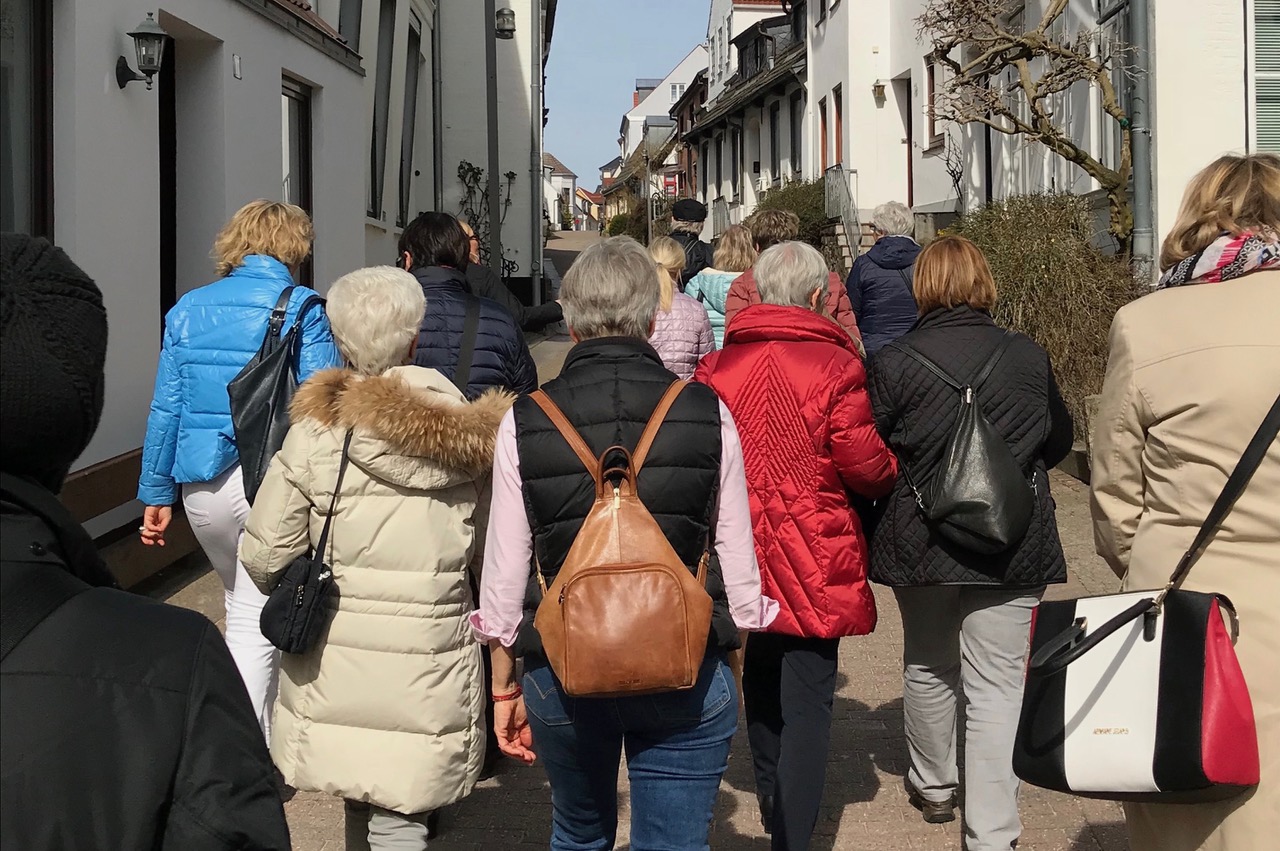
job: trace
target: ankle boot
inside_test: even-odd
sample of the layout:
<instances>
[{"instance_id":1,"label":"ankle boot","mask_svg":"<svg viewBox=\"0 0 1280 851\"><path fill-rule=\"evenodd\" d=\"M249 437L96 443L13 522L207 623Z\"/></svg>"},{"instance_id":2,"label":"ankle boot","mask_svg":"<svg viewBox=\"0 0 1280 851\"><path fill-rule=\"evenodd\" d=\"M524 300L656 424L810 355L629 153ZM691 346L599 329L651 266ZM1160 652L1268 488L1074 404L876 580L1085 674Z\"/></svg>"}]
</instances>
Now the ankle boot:
<instances>
[{"instance_id":1,"label":"ankle boot","mask_svg":"<svg viewBox=\"0 0 1280 851\"><path fill-rule=\"evenodd\" d=\"M773 831L773 826L774 806L775 800L774 795L769 795L757 794L760 811L763 830L766 835L771 835Z\"/></svg>"}]
</instances>

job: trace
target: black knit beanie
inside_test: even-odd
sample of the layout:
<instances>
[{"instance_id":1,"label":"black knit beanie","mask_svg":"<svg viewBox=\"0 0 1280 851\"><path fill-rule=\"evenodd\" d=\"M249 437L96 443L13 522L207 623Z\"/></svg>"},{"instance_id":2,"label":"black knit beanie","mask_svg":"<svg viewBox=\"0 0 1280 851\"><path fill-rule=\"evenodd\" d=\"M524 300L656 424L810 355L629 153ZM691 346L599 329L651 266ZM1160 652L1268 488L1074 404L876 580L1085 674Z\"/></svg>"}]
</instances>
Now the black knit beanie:
<instances>
[{"instance_id":1,"label":"black knit beanie","mask_svg":"<svg viewBox=\"0 0 1280 851\"><path fill-rule=\"evenodd\" d=\"M98 425L103 406L107 321L101 293L93 281L60 250L43 239L17 234L0 234L0 470L33 478L57 493L73 463L86 448Z\"/></svg>"}]
</instances>

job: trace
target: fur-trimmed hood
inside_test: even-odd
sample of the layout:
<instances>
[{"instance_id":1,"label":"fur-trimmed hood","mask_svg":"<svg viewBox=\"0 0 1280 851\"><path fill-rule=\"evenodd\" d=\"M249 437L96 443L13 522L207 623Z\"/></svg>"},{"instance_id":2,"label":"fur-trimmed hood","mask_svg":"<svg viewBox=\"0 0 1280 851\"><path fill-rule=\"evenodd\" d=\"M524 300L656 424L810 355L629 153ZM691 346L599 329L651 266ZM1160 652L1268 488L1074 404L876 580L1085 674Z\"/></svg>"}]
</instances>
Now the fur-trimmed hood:
<instances>
[{"instance_id":1,"label":"fur-trimmed hood","mask_svg":"<svg viewBox=\"0 0 1280 851\"><path fill-rule=\"evenodd\" d=\"M493 389L470 403L439 371L415 366L396 367L379 376L362 377L347 369L331 369L316 374L297 391L291 406L291 420L295 425L323 430L354 431L350 454L352 461L379 478L417 489L433 489L486 474L492 464L497 427L515 398L509 393Z\"/></svg>"}]
</instances>

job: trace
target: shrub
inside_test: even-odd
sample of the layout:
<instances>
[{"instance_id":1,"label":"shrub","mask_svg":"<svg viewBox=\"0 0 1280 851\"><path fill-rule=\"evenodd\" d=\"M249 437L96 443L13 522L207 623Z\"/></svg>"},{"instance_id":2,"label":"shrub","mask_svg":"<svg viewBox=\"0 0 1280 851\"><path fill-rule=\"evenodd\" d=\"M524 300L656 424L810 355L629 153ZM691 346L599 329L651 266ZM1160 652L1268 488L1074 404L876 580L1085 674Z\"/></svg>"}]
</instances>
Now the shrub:
<instances>
[{"instance_id":1,"label":"shrub","mask_svg":"<svg viewBox=\"0 0 1280 851\"><path fill-rule=\"evenodd\" d=\"M822 249L822 233L827 221L824 184L820 181L803 181L799 180L786 183L781 186L767 190L761 197L756 210L778 209L788 210L796 214L800 220L799 239L817 248ZM748 219L747 226L751 227Z\"/></svg>"},{"instance_id":2,"label":"shrub","mask_svg":"<svg viewBox=\"0 0 1280 851\"><path fill-rule=\"evenodd\" d=\"M946 229L970 239L985 253L999 289L995 317L999 323L1027 334L1048 350L1057 382L1076 422L1077 435L1083 435L1086 424L1085 397L1099 393L1107 361L1109 327L1116 311L1139 294L1139 287L1125 258L1106 254L1092 243L1093 227L1089 201L1071 194L1042 194L1013 197L967 213Z\"/></svg>"},{"instance_id":3,"label":"shrub","mask_svg":"<svg viewBox=\"0 0 1280 851\"><path fill-rule=\"evenodd\" d=\"M607 236L617 236L626 233L629 218L628 214L623 213L616 215L609 219L606 229Z\"/></svg>"}]
</instances>

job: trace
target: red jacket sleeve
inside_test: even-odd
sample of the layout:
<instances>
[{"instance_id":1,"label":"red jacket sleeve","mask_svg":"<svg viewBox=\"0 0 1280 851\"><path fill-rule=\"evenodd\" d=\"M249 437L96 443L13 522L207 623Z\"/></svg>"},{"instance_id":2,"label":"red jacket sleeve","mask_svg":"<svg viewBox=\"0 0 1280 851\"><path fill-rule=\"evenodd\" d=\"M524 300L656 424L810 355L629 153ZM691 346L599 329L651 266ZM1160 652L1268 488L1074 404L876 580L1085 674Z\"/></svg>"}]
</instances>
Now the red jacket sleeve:
<instances>
[{"instance_id":1,"label":"red jacket sleeve","mask_svg":"<svg viewBox=\"0 0 1280 851\"><path fill-rule=\"evenodd\" d=\"M693 381L711 386L711 378L714 372L715 365L719 357L719 351L713 351L701 359L695 369L693 377Z\"/></svg>"},{"instance_id":2,"label":"red jacket sleeve","mask_svg":"<svg viewBox=\"0 0 1280 851\"><path fill-rule=\"evenodd\" d=\"M828 314L858 342L862 339L845 285L835 273L831 273L827 303Z\"/></svg>"},{"instance_id":3,"label":"red jacket sleeve","mask_svg":"<svg viewBox=\"0 0 1280 851\"><path fill-rule=\"evenodd\" d=\"M751 301L750 295L753 281L749 279L751 272L747 271L733 281L726 297L725 306L725 328L731 323L735 315L742 309L750 305Z\"/></svg>"},{"instance_id":4,"label":"red jacket sleeve","mask_svg":"<svg viewBox=\"0 0 1280 851\"><path fill-rule=\"evenodd\" d=\"M866 375L861 361L855 358L850 360L834 384L830 401L830 452L840 476L846 487L855 494L871 499L878 498L888 493L897 477L898 465L896 457L882 439L876 427L866 384Z\"/></svg>"}]
</instances>

